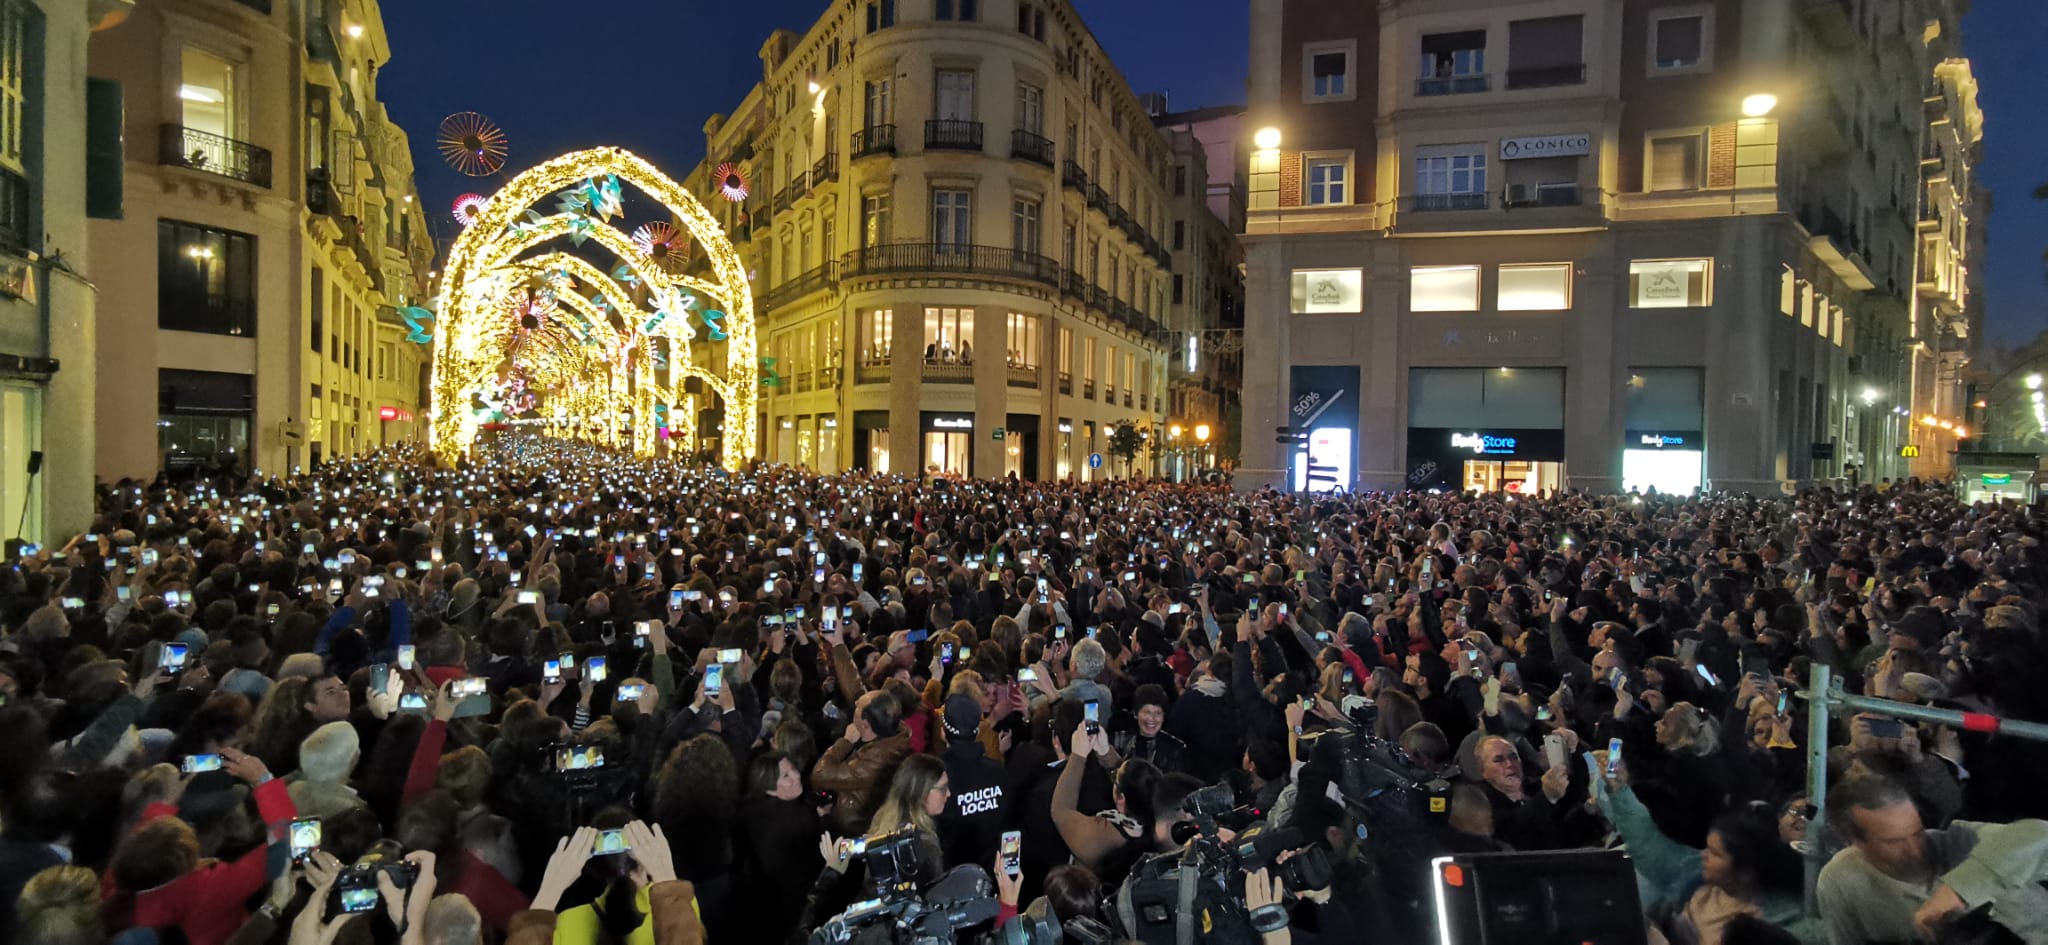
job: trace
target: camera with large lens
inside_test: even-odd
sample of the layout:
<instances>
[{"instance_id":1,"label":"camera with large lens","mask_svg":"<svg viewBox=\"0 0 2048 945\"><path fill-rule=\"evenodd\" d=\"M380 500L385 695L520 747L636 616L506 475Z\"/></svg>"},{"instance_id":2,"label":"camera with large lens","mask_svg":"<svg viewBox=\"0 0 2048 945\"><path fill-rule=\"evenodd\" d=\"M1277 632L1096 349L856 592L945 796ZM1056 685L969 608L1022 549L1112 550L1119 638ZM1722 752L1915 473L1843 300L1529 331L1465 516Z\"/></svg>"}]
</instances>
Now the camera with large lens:
<instances>
[{"instance_id":1,"label":"camera with large lens","mask_svg":"<svg viewBox=\"0 0 2048 945\"><path fill-rule=\"evenodd\" d=\"M410 889L418 877L418 867L404 860L402 850L396 842L387 839L378 841L371 849L339 873L334 884L329 913L340 914L372 912L379 906L380 896L377 880L379 875L389 876L393 885L401 891Z\"/></svg>"},{"instance_id":2,"label":"camera with large lens","mask_svg":"<svg viewBox=\"0 0 2048 945\"><path fill-rule=\"evenodd\" d=\"M1118 940L1110 927L1098 920L1085 916L1080 916L1061 922L1048 909L1042 912L1030 911L1020 913L1005 923L998 929L991 945L1110 945Z\"/></svg>"},{"instance_id":3,"label":"camera with large lens","mask_svg":"<svg viewBox=\"0 0 2048 945\"><path fill-rule=\"evenodd\" d=\"M1335 783L1349 808L1373 821L1396 820L1419 827L1425 822L1447 818L1450 782L1414 763L1400 746L1360 731L1330 729L1302 737L1303 754Z\"/></svg>"},{"instance_id":4,"label":"camera with large lens","mask_svg":"<svg viewBox=\"0 0 2048 945\"><path fill-rule=\"evenodd\" d=\"M811 932L810 945L847 945L856 941L881 945L953 945L961 931L992 920L1000 909L987 871L976 865L954 867L920 893L918 880L932 870L928 849L914 826L868 841L863 860L876 889L876 897L857 903Z\"/></svg>"}]
</instances>

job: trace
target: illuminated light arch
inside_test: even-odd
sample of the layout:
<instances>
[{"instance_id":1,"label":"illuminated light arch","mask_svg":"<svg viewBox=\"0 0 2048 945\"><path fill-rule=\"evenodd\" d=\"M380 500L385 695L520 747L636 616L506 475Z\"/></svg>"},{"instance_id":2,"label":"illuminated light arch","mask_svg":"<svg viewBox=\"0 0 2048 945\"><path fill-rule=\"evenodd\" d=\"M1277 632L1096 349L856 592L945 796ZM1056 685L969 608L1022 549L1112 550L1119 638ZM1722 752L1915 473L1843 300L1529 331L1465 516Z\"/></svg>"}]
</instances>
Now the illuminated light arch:
<instances>
[{"instance_id":1,"label":"illuminated light arch","mask_svg":"<svg viewBox=\"0 0 2048 945\"><path fill-rule=\"evenodd\" d=\"M444 268L433 372L432 446L443 459L455 460L467 452L482 424L470 407L471 397L495 379L508 360L521 364L549 394L535 423L550 433L607 442L650 456L658 446L654 422L658 404L667 418L672 442L694 446L696 413L704 398L684 393L682 379L695 377L724 400L721 465L735 469L755 455L758 366L752 295L746 269L718 223L691 194L648 162L620 148L601 148L562 155L522 173L482 204L452 247ZM615 206L545 214L530 208L561 192L612 179L635 187L665 208L704 252L710 266L709 279L677 274L640 252L631 234L614 226ZM713 300L723 315L724 372L697 363L691 342ZM619 260L611 274L581 256L560 252L521 256L545 244L564 238L594 243ZM630 413L632 442L617 442L616 431ZM668 349L665 371L655 363L657 343Z\"/></svg>"}]
</instances>

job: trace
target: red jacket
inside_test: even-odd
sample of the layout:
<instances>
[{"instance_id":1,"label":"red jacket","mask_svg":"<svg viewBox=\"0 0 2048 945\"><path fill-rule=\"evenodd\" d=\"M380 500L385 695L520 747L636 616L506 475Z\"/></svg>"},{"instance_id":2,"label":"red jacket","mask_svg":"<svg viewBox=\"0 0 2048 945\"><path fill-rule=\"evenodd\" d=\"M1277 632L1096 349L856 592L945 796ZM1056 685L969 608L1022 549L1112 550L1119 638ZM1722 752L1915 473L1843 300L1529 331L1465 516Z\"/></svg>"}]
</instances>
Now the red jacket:
<instances>
[{"instance_id":1,"label":"red jacket","mask_svg":"<svg viewBox=\"0 0 2048 945\"><path fill-rule=\"evenodd\" d=\"M211 861L171 882L135 894L130 925L153 928L178 927L190 945L222 945L248 918L242 903L268 883L268 845L251 850L233 862ZM282 779L273 778L256 787L253 793L261 816L274 840L281 825L293 819L297 813ZM160 817L174 815L177 809L165 804L149 804L137 822L138 827Z\"/></svg>"}]
</instances>

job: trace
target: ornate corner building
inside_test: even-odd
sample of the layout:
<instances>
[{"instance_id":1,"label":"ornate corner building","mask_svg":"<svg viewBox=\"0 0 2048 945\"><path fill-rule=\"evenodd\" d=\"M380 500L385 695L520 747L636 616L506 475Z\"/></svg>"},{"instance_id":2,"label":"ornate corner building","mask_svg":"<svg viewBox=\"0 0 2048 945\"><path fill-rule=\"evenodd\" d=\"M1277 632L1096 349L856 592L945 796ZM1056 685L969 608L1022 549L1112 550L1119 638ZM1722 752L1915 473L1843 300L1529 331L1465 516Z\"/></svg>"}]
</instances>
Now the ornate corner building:
<instances>
[{"instance_id":1,"label":"ornate corner building","mask_svg":"<svg viewBox=\"0 0 2048 945\"><path fill-rule=\"evenodd\" d=\"M1105 459L1112 428L1136 423L1159 445L1167 424L1173 250L1168 244L1174 151L1066 0L867 0L835 4L803 34L778 30L760 48L763 78L732 111L706 121L707 157L687 183L720 216L755 276L762 362L759 454L767 460L818 469L1053 479L1106 477L1123 466ZM1133 468L1156 469L1156 449Z\"/></svg>"}]
</instances>

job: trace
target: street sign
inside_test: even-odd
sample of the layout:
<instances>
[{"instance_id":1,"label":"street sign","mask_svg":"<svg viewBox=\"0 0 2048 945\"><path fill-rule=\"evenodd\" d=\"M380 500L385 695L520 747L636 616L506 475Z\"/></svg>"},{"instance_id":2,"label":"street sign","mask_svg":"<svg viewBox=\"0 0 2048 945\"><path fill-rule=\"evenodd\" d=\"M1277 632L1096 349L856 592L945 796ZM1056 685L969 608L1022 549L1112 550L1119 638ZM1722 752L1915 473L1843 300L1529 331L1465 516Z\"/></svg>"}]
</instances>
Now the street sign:
<instances>
[{"instance_id":1,"label":"street sign","mask_svg":"<svg viewBox=\"0 0 2048 945\"><path fill-rule=\"evenodd\" d=\"M991 433L991 438L994 440L1003 440L1005 437L1005 429L1002 427L994 427Z\"/></svg>"},{"instance_id":2,"label":"street sign","mask_svg":"<svg viewBox=\"0 0 2048 945\"><path fill-rule=\"evenodd\" d=\"M1091 469L1096 468L1100 468L1103 464L1103 456L1098 452L1096 453L1091 453L1088 458L1088 465Z\"/></svg>"}]
</instances>

